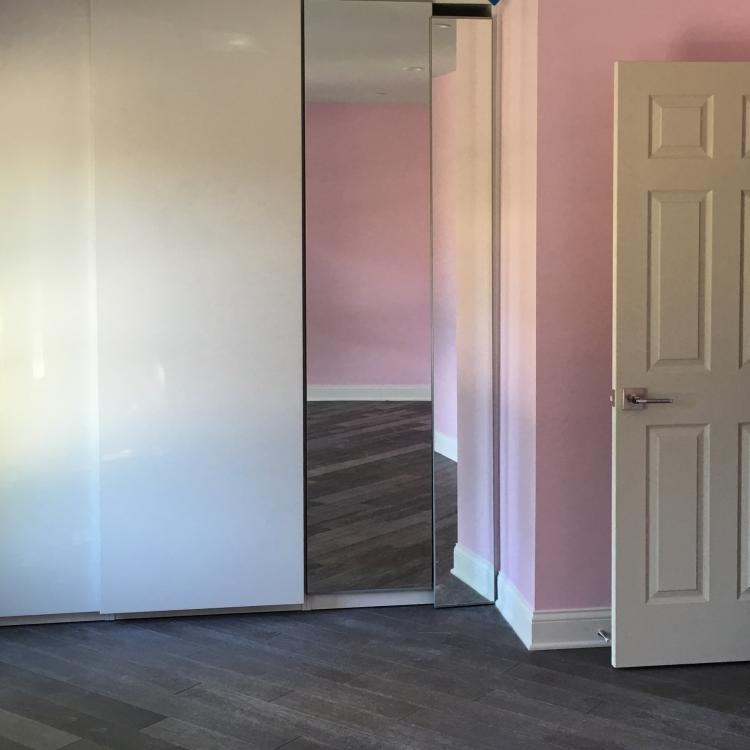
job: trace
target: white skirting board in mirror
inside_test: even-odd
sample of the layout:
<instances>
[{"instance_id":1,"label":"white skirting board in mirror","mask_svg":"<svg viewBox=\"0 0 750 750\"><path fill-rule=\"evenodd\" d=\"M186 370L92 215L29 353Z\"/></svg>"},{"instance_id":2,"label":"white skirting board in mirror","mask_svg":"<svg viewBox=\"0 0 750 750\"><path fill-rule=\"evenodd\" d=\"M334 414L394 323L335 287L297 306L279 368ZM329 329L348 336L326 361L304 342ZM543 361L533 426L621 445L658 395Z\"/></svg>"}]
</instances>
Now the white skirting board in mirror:
<instances>
[{"instance_id":1,"label":"white skirting board in mirror","mask_svg":"<svg viewBox=\"0 0 750 750\"><path fill-rule=\"evenodd\" d=\"M431 401L431 387L428 383L424 385L307 385L307 401Z\"/></svg>"},{"instance_id":2,"label":"white skirting board in mirror","mask_svg":"<svg viewBox=\"0 0 750 750\"><path fill-rule=\"evenodd\" d=\"M355 593L329 594L307 595L304 609L309 610L343 609L427 605L434 605L434 592L430 590L415 590L413 591L386 591Z\"/></svg>"}]
</instances>

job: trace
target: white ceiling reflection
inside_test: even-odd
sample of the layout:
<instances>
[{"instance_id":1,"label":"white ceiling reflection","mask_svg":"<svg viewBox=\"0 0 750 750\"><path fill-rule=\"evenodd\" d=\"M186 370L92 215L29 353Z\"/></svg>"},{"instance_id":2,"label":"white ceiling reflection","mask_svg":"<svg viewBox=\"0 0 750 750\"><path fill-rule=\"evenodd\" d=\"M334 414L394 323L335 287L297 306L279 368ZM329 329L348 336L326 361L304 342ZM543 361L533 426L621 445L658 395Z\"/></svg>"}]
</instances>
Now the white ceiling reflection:
<instances>
[{"instance_id":1,"label":"white ceiling reflection","mask_svg":"<svg viewBox=\"0 0 750 750\"><path fill-rule=\"evenodd\" d=\"M429 102L429 56L431 4L423 2L382 2L378 0L305 0L305 43L306 99L313 102L357 103L378 102Z\"/></svg>"}]
</instances>

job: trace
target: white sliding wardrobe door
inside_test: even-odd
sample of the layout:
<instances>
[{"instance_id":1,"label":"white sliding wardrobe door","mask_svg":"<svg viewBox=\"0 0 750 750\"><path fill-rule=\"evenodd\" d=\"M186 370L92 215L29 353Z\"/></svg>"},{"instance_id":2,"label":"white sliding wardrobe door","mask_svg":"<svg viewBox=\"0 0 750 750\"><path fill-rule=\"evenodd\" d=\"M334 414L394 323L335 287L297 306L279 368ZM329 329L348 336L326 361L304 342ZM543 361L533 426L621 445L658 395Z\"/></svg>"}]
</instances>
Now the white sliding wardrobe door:
<instances>
[{"instance_id":1,"label":"white sliding wardrobe door","mask_svg":"<svg viewBox=\"0 0 750 750\"><path fill-rule=\"evenodd\" d=\"M89 93L89 4L87 0L1 0L0 5L0 617L98 611L99 600L96 424L94 294L92 231L91 148Z\"/></svg>"},{"instance_id":2,"label":"white sliding wardrobe door","mask_svg":"<svg viewBox=\"0 0 750 750\"><path fill-rule=\"evenodd\" d=\"M98 267L102 546L102 611L133 612L292 604L303 602L302 300L301 12L298 0L93 0L93 47L96 162L96 222Z\"/></svg>"}]
</instances>

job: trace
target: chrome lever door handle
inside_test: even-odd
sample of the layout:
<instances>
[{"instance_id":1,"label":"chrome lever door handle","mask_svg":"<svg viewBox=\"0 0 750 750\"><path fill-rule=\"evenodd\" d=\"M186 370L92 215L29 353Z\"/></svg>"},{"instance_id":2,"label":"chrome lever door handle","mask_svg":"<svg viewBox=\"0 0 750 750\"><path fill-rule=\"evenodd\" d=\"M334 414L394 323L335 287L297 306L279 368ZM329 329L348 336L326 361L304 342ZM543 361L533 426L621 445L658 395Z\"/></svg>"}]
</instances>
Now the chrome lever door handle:
<instances>
[{"instance_id":1,"label":"chrome lever door handle","mask_svg":"<svg viewBox=\"0 0 750 750\"><path fill-rule=\"evenodd\" d=\"M622 410L642 410L651 405L664 405L673 404L675 400L672 398L649 398L647 389L641 388L624 388L622 394Z\"/></svg>"},{"instance_id":2,"label":"chrome lever door handle","mask_svg":"<svg viewBox=\"0 0 750 750\"><path fill-rule=\"evenodd\" d=\"M638 405L663 404L674 404L674 399L670 398L656 398L652 399L648 398L643 398L636 396L632 395L628 397L630 403Z\"/></svg>"}]
</instances>

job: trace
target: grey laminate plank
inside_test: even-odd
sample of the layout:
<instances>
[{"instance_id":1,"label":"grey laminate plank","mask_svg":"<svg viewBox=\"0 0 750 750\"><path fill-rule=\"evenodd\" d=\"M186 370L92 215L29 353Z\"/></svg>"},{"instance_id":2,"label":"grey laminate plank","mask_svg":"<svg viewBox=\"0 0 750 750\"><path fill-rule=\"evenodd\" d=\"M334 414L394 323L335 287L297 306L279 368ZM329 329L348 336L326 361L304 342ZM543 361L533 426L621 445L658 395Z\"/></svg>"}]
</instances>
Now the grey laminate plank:
<instances>
[{"instance_id":1,"label":"grey laminate plank","mask_svg":"<svg viewBox=\"0 0 750 750\"><path fill-rule=\"evenodd\" d=\"M565 716L560 708L545 718L518 713L514 710L501 709L490 715L484 714L481 720L469 721L464 713L445 709L440 712L423 708L406 720L427 727L439 727L446 732L473 744L492 742L492 738L504 737L519 743L519 747L535 747L592 748L604 750L705 750L706 745L683 740L676 740L670 736L645 730L637 726L626 726L586 715Z\"/></svg>"},{"instance_id":2,"label":"grey laminate plank","mask_svg":"<svg viewBox=\"0 0 750 750\"><path fill-rule=\"evenodd\" d=\"M416 750L463 750L464 746L462 739L437 731L433 727L417 725L411 722L408 716L400 720L389 720L364 710L356 709L329 701L317 696L309 696L295 691L277 699L276 703L316 717L322 717L349 727L354 727L375 737L379 737L399 748L412 748Z\"/></svg>"},{"instance_id":3,"label":"grey laminate plank","mask_svg":"<svg viewBox=\"0 0 750 750\"><path fill-rule=\"evenodd\" d=\"M118 701L90 691L83 690L69 683L41 676L7 664L0 664L0 685L15 688L76 711L80 711L105 720L134 729L140 729L160 721L164 716L135 707L123 701Z\"/></svg>"},{"instance_id":4,"label":"grey laminate plank","mask_svg":"<svg viewBox=\"0 0 750 750\"><path fill-rule=\"evenodd\" d=\"M71 681L80 687L96 691L105 696L119 700L126 700L134 706L159 714L198 724L207 729L228 734L249 743L254 750L273 750L281 744L301 734L248 713L239 716L226 714L221 707L206 707L187 690L175 694L150 685L108 678L105 673L98 670L86 671L71 663ZM128 740L125 744L114 744L113 747L154 748L172 747L167 742L144 735L134 739L122 731L123 737ZM197 649L193 647L195 654L208 659ZM133 628L128 631L137 636L139 629ZM59 718L54 711L49 711L53 718ZM159 646L150 655L155 658ZM2 702L2 693L0 689L0 706ZM56 663L56 671L60 668Z\"/></svg>"},{"instance_id":5,"label":"grey laminate plank","mask_svg":"<svg viewBox=\"0 0 750 750\"><path fill-rule=\"evenodd\" d=\"M637 725L640 729L675 738L685 743L694 742L719 750L747 750L750 746L750 735L737 733L714 726L709 726L686 716L676 717L669 716L652 711L637 710L611 701L603 701L591 710L592 715L612 721L622 726Z\"/></svg>"},{"instance_id":6,"label":"grey laminate plank","mask_svg":"<svg viewBox=\"0 0 750 750\"><path fill-rule=\"evenodd\" d=\"M170 672L154 668L149 665L140 665L130 661L115 653L102 653L96 661L92 662L90 651L85 644L79 643L62 642L57 638L47 634L48 630L37 628L14 629L15 640L6 644L7 648L14 644L26 652L28 658L49 657L77 666L84 670L89 670L94 663L96 669L107 674L115 674L120 679L127 679L155 685L169 691L174 692L190 687L189 683ZM0 660L3 660L3 650L0 648ZM36 655L32 657L30 652Z\"/></svg>"},{"instance_id":7,"label":"grey laminate plank","mask_svg":"<svg viewBox=\"0 0 750 750\"><path fill-rule=\"evenodd\" d=\"M6 739L8 747L13 743L32 750L59 750L70 745L80 738L68 732L60 730L43 723L0 707L0 748Z\"/></svg>"},{"instance_id":8,"label":"grey laminate plank","mask_svg":"<svg viewBox=\"0 0 750 750\"><path fill-rule=\"evenodd\" d=\"M691 738L712 746L708 739L715 733L727 732L741 736L750 748L750 720L737 716L730 712L717 711L694 702L701 699L700 695L678 696L663 696L578 676L565 672L564 667L560 670L522 664L513 669L510 675L528 683L527 693L536 694L542 687L544 691L551 687L595 702L590 712L605 715L609 710L612 718L618 718L611 707L617 706L617 710L623 712L620 718L627 723L638 723L636 718L644 712L652 712L667 724L673 722L675 727L688 726L694 723L701 725L703 729L697 727ZM681 732L676 729L668 733L680 738ZM660 683L668 670L659 670ZM745 668L750 678L750 669L746 664ZM492 695L483 700L492 701Z\"/></svg>"},{"instance_id":9,"label":"grey laminate plank","mask_svg":"<svg viewBox=\"0 0 750 750\"><path fill-rule=\"evenodd\" d=\"M464 750L653 750L733 750L750 748L749 665L617 671L608 666L607 650L526 653L494 607L434 611L430 606L310 613L282 613L0 629L0 710L82 739L70 743L77 750L165 747L222 747L260 750L332 748L336 750ZM4 741L13 750L27 746L14 737Z\"/></svg>"},{"instance_id":10,"label":"grey laminate plank","mask_svg":"<svg viewBox=\"0 0 750 750\"><path fill-rule=\"evenodd\" d=\"M169 717L192 724L209 731L226 735L246 743L254 750L274 750L290 740L301 734L293 725L278 721L261 711L255 711L246 706L245 710L238 710L236 706L237 700L257 701L257 706L267 706L272 704L230 691L215 693L212 689L198 685L178 695L165 697L151 704ZM221 697L214 701L205 701L205 694L217 694ZM229 700L227 696L232 696L233 700Z\"/></svg>"},{"instance_id":11,"label":"grey laminate plank","mask_svg":"<svg viewBox=\"0 0 750 750\"><path fill-rule=\"evenodd\" d=\"M541 684L532 684L526 681L516 678L511 674L505 673L502 687L497 689L480 699L485 704L499 706L505 705L509 696L529 698L543 704L570 709L584 713L589 711L600 702L599 697L586 695Z\"/></svg>"},{"instance_id":12,"label":"grey laminate plank","mask_svg":"<svg viewBox=\"0 0 750 750\"><path fill-rule=\"evenodd\" d=\"M272 700L294 689L313 694L333 697L344 705L364 708L387 717L403 716L417 708L411 704L361 689L353 688L350 682L343 683L340 679L330 679L320 675L288 668L289 664L299 664L299 659L283 660L279 658L290 651L289 644L281 641L279 650L268 656L267 667L269 671L254 678L250 685L230 679L221 679L219 675L210 675L210 679L200 682L225 688L231 687L235 692L266 700ZM247 649L256 650L251 633L243 633L239 619L234 633L230 622L225 622L225 629L215 630L207 623L203 626L178 620L169 624L169 631L174 638L185 638L196 645L205 640L207 632L220 637L223 646L236 655ZM300 618L295 621L293 630L310 635L313 640L316 633L321 636L320 630L314 628L310 630L301 624L306 620ZM306 655L314 646L305 638L299 638L293 648ZM337 648L341 645L341 635L332 633L331 649L338 649L342 658L350 659L345 652ZM377 663L369 659L359 663L359 668L365 670L372 668ZM205 667L201 666L201 670L192 673L205 675ZM350 672L347 676L347 680L355 674Z\"/></svg>"},{"instance_id":13,"label":"grey laminate plank","mask_svg":"<svg viewBox=\"0 0 750 750\"><path fill-rule=\"evenodd\" d=\"M291 621L283 631L284 635L307 641L323 642L335 648L348 650L355 649L360 653L370 658L388 662L416 664L430 657L439 658L443 651L444 639L439 636L426 639L418 633L394 629L388 624L384 625L371 615L362 617L358 614L369 610L350 610L345 612L315 612L314 617L298 618L292 625Z\"/></svg>"},{"instance_id":14,"label":"grey laminate plank","mask_svg":"<svg viewBox=\"0 0 750 750\"><path fill-rule=\"evenodd\" d=\"M463 748L501 748L505 750L558 750L563 747L545 739L545 733L532 725L525 727L525 731L519 733L513 726L500 727L457 719L456 713L445 709L441 711L423 709L407 719L418 726L427 727L444 736L452 737Z\"/></svg>"},{"instance_id":15,"label":"grey laminate plank","mask_svg":"<svg viewBox=\"0 0 750 750\"><path fill-rule=\"evenodd\" d=\"M167 741L178 747L188 750L253 750L253 745L242 740L236 739L225 734L213 731L179 719L168 718L143 730L144 734Z\"/></svg>"},{"instance_id":16,"label":"grey laminate plank","mask_svg":"<svg viewBox=\"0 0 750 750\"><path fill-rule=\"evenodd\" d=\"M34 659L28 659L22 654L10 657L6 653L3 657L4 663L10 663L40 676L63 680L83 690L94 691L104 696L129 703L134 706L160 713L153 708L165 697L172 694L158 688L147 684L125 680L118 680L103 672L95 669L84 670L69 662L55 662L53 669L44 664L44 654ZM63 673L66 667L69 667L67 676Z\"/></svg>"},{"instance_id":17,"label":"grey laminate plank","mask_svg":"<svg viewBox=\"0 0 750 750\"><path fill-rule=\"evenodd\" d=\"M5 737L0 734L0 750L29 750L28 745L23 745ZM66 748L73 747L78 743L73 743L73 745L67 745Z\"/></svg>"},{"instance_id":18,"label":"grey laminate plank","mask_svg":"<svg viewBox=\"0 0 750 750\"><path fill-rule=\"evenodd\" d=\"M110 697L129 701L136 706L203 727L245 741L255 750L272 750L301 734L293 728L279 723L262 715L249 711L238 712L226 701L219 701L210 706L192 691L197 688L177 694L172 694L104 679L97 673L93 673L93 682L86 681L86 686ZM107 745L119 750L123 748L164 750L173 747L170 743L141 733L136 737L122 730L116 737L120 741L115 743L112 735L108 735ZM57 719L54 710L49 718ZM272 705L260 701L258 705ZM102 741L97 735L94 740ZM74 680L82 680L77 675Z\"/></svg>"},{"instance_id":19,"label":"grey laminate plank","mask_svg":"<svg viewBox=\"0 0 750 750\"><path fill-rule=\"evenodd\" d=\"M636 707L647 705L680 705L694 712L706 710L729 714L745 720L750 719L750 706L742 696L728 696L685 686L681 688L670 684L660 676L669 669L662 670L658 679L640 677L636 673L620 670L579 670L574 664L558 658L552 652L546 660L540 660L538 656L530 655L527 659L529 663L523 663L512 669L512 675L535 682L554 685L563 689L573 689L586 694L603 697L609 695Z\"/></svg>"},{"instance_id":20,"label":"grey laminate plank","mask_svg":"<svg viewBox=\"0 0 750 750\"><path fill-rule=\"evenodd\" d=\"M0 686L0 709L34 721L39 725L68 737L66 745L77 739L87 739L104 744L116 750L170 750L174 747L166 742L140 734L137 730L59 705L9 686Z\"/></svg>"},{"instance_id":21,"label":"grey laminate plank","mask_svg":"<svg viewBox=\"0 0 750 750\"><path fill-rule=\"evenodd\" d=\"M587 717L584 712L553 705L510 693L502 701L497 700L492 704L482 701L473 701L444 696L421 687L414 699L424 707L405 719L405 723L414 723L424 727L443 727L443 731L463 740L480 743L490 741L492 737L514 738L520 746L535 742L541 745L551 744L549 727L574 729ZM363 675L363 682L372 681L372 675ZM380 689L388 689L387 683Z\"/></svg>"},{"instance_id":22,"label":"grey laminate plank","mask_svg":"<svg viewBox=\"0 0 750 750\"><path fill-rule=\"evenodd\" d=\"M329 750L332 746L323 744L304 737L300 737L281 747L277 750Z\"/></svg>"},{"instance_id":23,"label":"grey laminate plank","mask_svg":"<svg viewBox=\"0 0 750 750\"><path fill-rule=\"evenodd\" d=\"M261 678L273 665L270 659L262 663L254 659L252 674L216 665L210 662L215 653L208 649L210 637L202 644L189 644L177 655L169 652L163 641L159 641L157 646L150 649L143 646L149 640L138 628L133 628L132 633L125 639L109 639L105 633L100 638L86 641L91 653L91 658L96 658L99 653L108 653L115 650L130 662L158 668L165 671L170 671L184 682L185 687L180 690L170 690L169 693L178 693L198 683L217 684L264 699L270 700L285 692L284 688ZM246 664L246 658L237 654L235 649L235 660ZM205 628L202 632L207 636L211 631Z\"/></svg>"},{"instance_id":24,"label":"grey laminate plank","mask_svg":"<svg viewBox=\"0 0 750 750\"><path fill-rule=\"evenodd\" d=\"M396 750L397 746L359 728L331 720L327 717L294 710L275 702L269 703L221 690L199 687L194 689L194 698L203 704L204 710L242 714L243 717L252 716L271 725L286 727L292 735L287 741L302 735L327 744L338 750Z\"/></svg>"},{"instance_id":25,"label":"grey laminate plank","mask_svg":"<svg viewBox=\"0 0 750 750\"><path fill-rule=\"evenodd\" d=\"M376 675L400 682L421 685L428 685L434 690L470 700L474 700L488 694L492 690L489 686L468 681L453 676L450 670L446 670L442 673L431 672L406 665L387 664L371 671L370 674Z\"/></svg>"},{"instance_id":26,"label":"grey laminate plank","mask_svg":"<svg viewBox=\"0 0 750 750\"><path fill-rule=\"evenodd\" d=\"M244 652L238 651L237 644L220 647L214 644L207 648L198 658L221 662L222 666L231 669L231 661L234 657L239 665L245 660L252 660L258 670L255 674L262 675L275 665L345 683L353 676L364 670L372 668L378 664L374 660L357 653L346 652L334 647L280 636L272 641L247 641ZM173 636L172 644L164 643L164 649L179 649L183 653L194 645L178 645L181 639Z\"/></svg>"}]
</instances>

